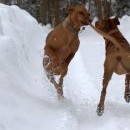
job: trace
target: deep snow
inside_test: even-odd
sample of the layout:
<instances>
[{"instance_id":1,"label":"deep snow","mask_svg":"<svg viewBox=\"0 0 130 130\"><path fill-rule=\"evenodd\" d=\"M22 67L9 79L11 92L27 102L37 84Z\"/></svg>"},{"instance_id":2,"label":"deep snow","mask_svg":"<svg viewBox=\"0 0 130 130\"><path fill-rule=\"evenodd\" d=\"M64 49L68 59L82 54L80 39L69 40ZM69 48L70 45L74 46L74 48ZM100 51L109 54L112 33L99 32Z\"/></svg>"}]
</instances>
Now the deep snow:
<instances>
[{"instance_id":1,"label":"deep snow","mask_svg":"<svg viewBox=\"0 0 130 130\"><path fill-rule=\"evenodd\" d=\"M42 65L43 50L45 38L48 33L51 29L49 25L43 27L37 23L38 22L25 11L16 6L9 6L0 4L0 130L91 130L128 130L130 127L130 104L127 104L123 98L124 90L124 76L118 76L114 74L111 81L110 81L107 93L105 109L105 112L102 117L98 117L96 113L96 109L99 99L100 93L102 86L103 64L105 52L104 47L104 42L103 38L93 31L90 27L86 27L86 30L80 32L79 35L81 44L79 49L71 63L69 67L69 70L64 82L64 93L66 100L62 102L58 102L56 97L55 90L48 81L43 70ZM130 17L125 16L120 20L121 24L119 27L126 38L130 41L130 34L129 30L130 26Z\"/></svg>"}]
</instances>

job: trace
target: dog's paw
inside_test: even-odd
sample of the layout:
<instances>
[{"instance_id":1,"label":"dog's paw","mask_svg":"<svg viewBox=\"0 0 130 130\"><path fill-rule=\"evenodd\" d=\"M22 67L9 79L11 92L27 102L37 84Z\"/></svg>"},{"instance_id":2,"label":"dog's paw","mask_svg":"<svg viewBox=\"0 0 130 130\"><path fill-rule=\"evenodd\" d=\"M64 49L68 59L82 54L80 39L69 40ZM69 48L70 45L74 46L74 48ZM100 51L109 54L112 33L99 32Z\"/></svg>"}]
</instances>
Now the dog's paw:
<instances>
[{"instance_id":1,"label":"dog's paw","mask_svg":"<svg viewBox=\"0 0 130 130\"><path fill-rule=\"evenodd\" d=\"M128 104L130 101L130 92L126 93L125 92L124 98Z\"/></svg>"},{"instance_id":2,"label":"dog's paw","mask_svg":"<svg viewBox=\"0 0 130 130\"><path fill-rule=\"evenodd\" d=\"M64 101L64 95L57 95L58 100L60 101Z\"/></svg>"},{"instance_id":3,"label":"dog's paw","mask_svg":"<svg viewBox=\"0 0 130 130\"><path fill-rule=\"evenodd\" d=\"M102 115L104 112L104 107L99 107L98 105L96 112L98 116L102 116Z\"/></svg>"}]
</instances>

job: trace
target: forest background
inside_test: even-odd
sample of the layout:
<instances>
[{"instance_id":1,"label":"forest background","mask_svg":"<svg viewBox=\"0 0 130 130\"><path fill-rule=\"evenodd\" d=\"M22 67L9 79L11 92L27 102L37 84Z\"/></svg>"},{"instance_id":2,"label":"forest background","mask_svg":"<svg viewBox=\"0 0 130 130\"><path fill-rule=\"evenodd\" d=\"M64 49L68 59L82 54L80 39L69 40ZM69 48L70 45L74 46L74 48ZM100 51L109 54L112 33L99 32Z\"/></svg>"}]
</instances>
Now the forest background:
<instances>
[{"instance_id":1,"label":"forest background","mask_svg":"<svg viewBox=\"0 0 130 130\"><path fill-rule=\"evenodd\" d=\"M114 15L120 17L120 18L125 15L130 15L130 0L0 0L0 3L3 3L9 5L18 5L20 8L24 9L29 12L32 16L36 18L38 22L43 24L45 25L49 23L54 27L62 21L64 20L67 15L67 12L66 7L71 4L76 2L80 2L87 5L92 19L95 17L99 18L100 19L106 17L108 17ZM102 13L102 11L104 7L104 11Z\"/></svg>"}]
</instances>

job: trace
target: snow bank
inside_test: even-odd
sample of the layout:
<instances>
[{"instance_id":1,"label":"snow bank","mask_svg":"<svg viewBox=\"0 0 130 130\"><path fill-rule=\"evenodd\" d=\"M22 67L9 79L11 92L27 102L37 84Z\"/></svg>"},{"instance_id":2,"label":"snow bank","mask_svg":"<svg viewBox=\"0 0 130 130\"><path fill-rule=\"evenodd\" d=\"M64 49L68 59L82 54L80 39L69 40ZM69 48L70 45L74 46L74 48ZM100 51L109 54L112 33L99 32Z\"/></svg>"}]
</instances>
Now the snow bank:
<instances>
[{"instance_id":1,"label":"snow bank","mask_svg":"<svg viewBox=\"0 0 130 130\"><path fill-rule=\"evenodd\" d=\"M43 41L45 37L49 30L46 28L44 29L38 24L36 20L29 15L26 11L22 10L16 6L7 6L0 3L0 84L0 105L0 129L3 130L8 129L12 130L19 129L23 130L28 129L49 129L55 126L54 120L50 121L51 118L46 119L45 117L46 113L50 113L54 117L59 114L57 112L56 115L50 111L48 106L46 109L42 103L44 102L44 98L47 94L46 84L45 80L43 83L43 78L42 61L41 63L42 55ZM44 125L48 122L52 122L52 126Z\"/></svg>"}]
</instances>

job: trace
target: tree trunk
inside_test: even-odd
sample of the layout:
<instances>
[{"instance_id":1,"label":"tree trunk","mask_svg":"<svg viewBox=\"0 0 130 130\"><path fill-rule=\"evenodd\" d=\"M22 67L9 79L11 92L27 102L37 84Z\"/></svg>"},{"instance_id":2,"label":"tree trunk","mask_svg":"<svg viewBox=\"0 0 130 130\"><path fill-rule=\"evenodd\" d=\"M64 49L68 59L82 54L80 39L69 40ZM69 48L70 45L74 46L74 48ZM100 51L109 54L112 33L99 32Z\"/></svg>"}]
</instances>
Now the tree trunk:
<instances>
[{"instance_id":1,"label":"tree trunk","mask_svg":"<svg viewBox=\"0 0 130 130\"><path fill-rule=\"evenodd\" d=\"M97 11L97 16L99 20L101 19L105 19L110 17L111 15L111 0L96 0L95 5L96 3Z\"/></svg>"},{"instance_id":2,"label":"tree trunk","mask_svg":"<svg viewBox=\"0 0 130 130\"><path fill-rule=\"evenodd\" d=\"M111 4L111 0L104 0L104 18L110 18L110 17L112 13Z\"/></svg>"},{"instance_id":3,"label":"tree trunk","mask_svg":"<svg viewBox=\"0 0 130 130\"><path fill-rule=\"evenodd\" d=\"M0 0L0 3L5 3L5 0Z\"/></svg>"},{"instance_id":4,"label":"tree trunk","mask_svg":"<svg viewBox=\"0 0 130 130\"><path fill-rule=\"evenodd\" d=\"M53 25L54 27L58 25L61 21L60 20L60 0L54 0L54 4L52 5L54 5L53 10L54 8L53 13L54 14L53 21Z\"/></svg>"},{"instance_id":5,"label":"tree trunk","mask_svg":"<svg viewBox=\"0 0 130 130\"><path fill-rule=\"evenodd\" d=\"M81 0L81 1L84 5L87 1L88 0Z\"/></svg>"},{"instance_id":6,"label":"tree trunk","mask_svg":"<svg viewBox=\"0 0 130 130\"><path fill-rule=\"evenodd\" d=\"M99 20L103 18L102 9L102 0L96 0L95 2L97 9L97 16Z\"/></svg>"},{"instance_id":7,"label":"tree trunk","mask_svg":"<svg viewBox=\"0 0 130 130\"><path fill-rule=\"evenodd\" d=\"M47 24L48 21L47 20L48 15L47 17L48 9L48 0L41 0L40 8L39 21L40 22L43 24Z\"/></svg>"}]
</instances>

